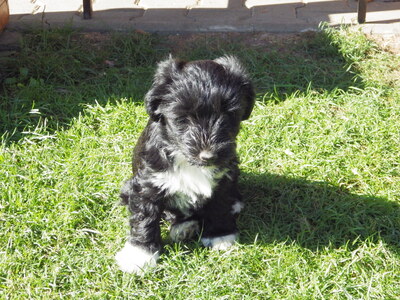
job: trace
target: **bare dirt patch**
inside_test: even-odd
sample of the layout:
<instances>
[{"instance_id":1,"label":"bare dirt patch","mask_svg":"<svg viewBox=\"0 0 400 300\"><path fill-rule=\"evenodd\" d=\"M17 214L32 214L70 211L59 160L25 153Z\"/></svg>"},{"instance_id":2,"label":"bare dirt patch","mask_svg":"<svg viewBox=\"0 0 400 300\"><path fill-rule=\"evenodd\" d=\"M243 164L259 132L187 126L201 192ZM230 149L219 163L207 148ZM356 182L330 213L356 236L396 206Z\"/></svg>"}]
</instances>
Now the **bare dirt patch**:
<instances>
[{"instance_id":1,"label":"bare dirt patch","mask_svg":"<svg viewBox=\"0 0 400 300\"><path fill-rule=\"evenodd\" d=\"M375 34L373 35L368 35L368 39L369 38L375 41L381 48L385 50L393 53L397 55L400 55L400 34L389 34L381 35Z\"/></svg>"}]
</instances>

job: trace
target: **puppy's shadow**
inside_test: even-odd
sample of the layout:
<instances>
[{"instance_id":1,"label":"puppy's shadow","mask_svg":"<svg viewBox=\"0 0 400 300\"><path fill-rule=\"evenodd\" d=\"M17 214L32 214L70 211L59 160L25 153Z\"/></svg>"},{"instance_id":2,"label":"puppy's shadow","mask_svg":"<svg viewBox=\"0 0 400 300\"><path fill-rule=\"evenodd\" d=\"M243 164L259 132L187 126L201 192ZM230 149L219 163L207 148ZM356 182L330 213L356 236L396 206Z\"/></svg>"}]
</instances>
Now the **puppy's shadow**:
<instances>
[{"instance_id":1,"label":"puppy's shadow","mask_svg":"<svg viewBox=\"0 0 400 300\"><path fill-rule=\"evenodd\" d=\"M316 250L328 246L339 247L368 239L374 242L381 240L395 251L400 254L400 205L381 197L353 194L339 187L333 186L325 182L316 182L269 174L261 174L241 173L240 187L246 203L246 207L241 213L239 220L239 226L241 233L241 243L246 244L257 242L263 244L268 244L276 242L294 242L301 246L312 250Z\"/></svg>"}]
</instances>

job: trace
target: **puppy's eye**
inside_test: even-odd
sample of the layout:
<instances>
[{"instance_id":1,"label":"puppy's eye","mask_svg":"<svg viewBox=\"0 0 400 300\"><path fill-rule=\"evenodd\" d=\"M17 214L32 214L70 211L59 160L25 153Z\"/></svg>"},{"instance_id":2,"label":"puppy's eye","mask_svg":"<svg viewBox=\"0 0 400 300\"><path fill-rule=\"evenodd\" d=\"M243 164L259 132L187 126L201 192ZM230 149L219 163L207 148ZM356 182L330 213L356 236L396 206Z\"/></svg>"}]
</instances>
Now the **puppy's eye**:
<instances>
[{"instance_id":1,"label":"puppy's eye","mask_svg":"<svg viewBox=\"0 0 400 300\"><path fill-rule=\"evenodd\" d=\"M175 119L176 124L180 125L184 125L188 123L188 121L187 117L179 117Z\"/></svg>"},{"instance_id":2,"label":"puppy's eye","mask_svg":"<svg viewBox=\"0 0 400 300\"><path fill-rule=\"evenodd\" d=\"M237 111L228 111L226 114L227 119L230 120L235 120L237 117Z\"/></svg>"}]
</instances>

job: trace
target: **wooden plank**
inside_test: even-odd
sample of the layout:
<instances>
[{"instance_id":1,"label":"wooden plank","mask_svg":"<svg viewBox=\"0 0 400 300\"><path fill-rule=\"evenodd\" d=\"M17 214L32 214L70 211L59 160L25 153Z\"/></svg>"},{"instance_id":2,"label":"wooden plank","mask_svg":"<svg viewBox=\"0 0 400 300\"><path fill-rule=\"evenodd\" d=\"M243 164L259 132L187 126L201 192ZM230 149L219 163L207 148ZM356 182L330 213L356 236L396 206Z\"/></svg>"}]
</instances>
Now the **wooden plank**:
<instances>
[{"instance_id":1,"label":"wooden plank","mask_svg":"<svg viewBox=\"0 0 400 300\"><path fill-rule=\"evenodd\" d=\"M9 19L9 12L8 1L6 0L0 0L0 32L3 31L3 30L7 24Z\"/></svg>"}]
</instances>

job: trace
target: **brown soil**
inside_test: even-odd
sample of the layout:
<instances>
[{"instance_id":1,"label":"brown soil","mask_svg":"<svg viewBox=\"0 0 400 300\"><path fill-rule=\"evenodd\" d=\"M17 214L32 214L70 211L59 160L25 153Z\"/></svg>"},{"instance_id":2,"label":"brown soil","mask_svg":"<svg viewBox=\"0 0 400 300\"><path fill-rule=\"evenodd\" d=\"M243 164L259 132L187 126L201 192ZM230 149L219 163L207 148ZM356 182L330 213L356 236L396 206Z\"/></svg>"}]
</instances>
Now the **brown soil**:
<instances>
[{"instance_id":1,"label":"brown soil","mask_svg":"<svg viewBox=\"0 0 400 300\"><path fill-rule=\"evenodd\" d=\"M381 48L385 50L393 53L397 55L400 55L400 34L394 34L380 35L374 34L376 35L368 35L368 37L376 42Z\"/></svg>"}]
</instances>

